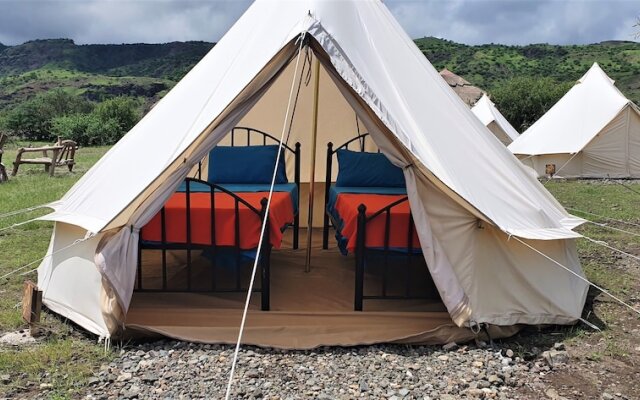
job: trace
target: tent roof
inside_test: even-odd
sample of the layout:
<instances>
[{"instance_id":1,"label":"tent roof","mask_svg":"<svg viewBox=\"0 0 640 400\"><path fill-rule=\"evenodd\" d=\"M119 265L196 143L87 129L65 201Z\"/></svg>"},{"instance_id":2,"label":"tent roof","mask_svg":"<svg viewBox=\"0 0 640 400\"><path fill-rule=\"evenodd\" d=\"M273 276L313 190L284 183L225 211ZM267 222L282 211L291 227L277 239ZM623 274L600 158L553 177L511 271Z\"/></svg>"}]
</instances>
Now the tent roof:
<instances>
[{"instance_id":1,"label":"tent roof","mask_svg":"<svg viewBox=\"0 0 640 400\"><path fill-rule=\"evenodd\" d=\"M487 130L449 87L404 31L381 1L278 0L257 0L220 41L170 92L59 201L47 219L66 222L97 232L129 224L141 196L166 190L161 181L177 170L181 163L198 163L188 157L210 127L234 102L241 101L245 89L274 60L305 31L315 39L343 81L350 86L388 129L415 157L439 182L447 187L505 232L518 236L535 239L559 239L580 236L571 229L583 221L569 215L562 207L502 144L480 130Z\"/></svg>"},{"instance_id":2,"label":"tent roof","mask_svg":"<svg viewBox=\"0 0 640 400\"><path fill-rule=\"evenodd\" d=\"M614 81L608 77L598 64L594 63L592 67L577 82L555 105L508 147L515 154L537 155L546 154L576 153L580 151L612 120L616 117L625 106L634 104L624 96L614 85Z\"/></svg>"},{"instance_id":3,"label":"tent roof","mask_svg":"<svg viewBox=\"0 0 640 400\"><path fill-rule=\"evenodd\" d=\"M476 103L478 100L484 93L481 89L475 86L460 76L445 68L439 72L441 76L466 104L470 106Z\"/></svg>"},{"instance_id":4,"label":"tent roof","mask_svg":"<svg viewBox=\"0 0 640 400\"><path fill-rule=\"evenodd\" d=\"M505 133L512 141L516 140L519 135L515 128L511 125L495 106L495 105L485 93L472 108L472 111L486 127L494 121Z\"/></svg>"}]
</instances>

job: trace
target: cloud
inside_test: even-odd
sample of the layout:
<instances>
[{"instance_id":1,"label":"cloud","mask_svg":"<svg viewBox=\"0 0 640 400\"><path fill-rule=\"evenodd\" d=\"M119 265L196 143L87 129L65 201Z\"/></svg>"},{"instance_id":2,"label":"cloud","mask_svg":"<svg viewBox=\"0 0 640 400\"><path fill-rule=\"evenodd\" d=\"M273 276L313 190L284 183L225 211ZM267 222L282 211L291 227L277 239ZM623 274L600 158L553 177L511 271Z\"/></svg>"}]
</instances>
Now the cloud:
<instances>
[{"instance_id":1,"label":"cloud","mask_svg":"<svg viewBox=\"0 0 640 400\"><path fill-rule=\"evenodd\" d=\"M583 44L615 39L622 40L633 40L635 19L640 13L638 1L616 0L385 0L386 4L411 37L436 36L467 44L496 43L511 44L546 43L563 44ZM90 43L128 43L141 42L154 43L193 40L217 41L251 4L249 0L26 0L0 0L0 42L14 45L29 40L43 38L70 38L81 44Z\"/></svg>"},{"instance_id":2,"label":"cloud","mask_svg":"<svg viewBox=\"0 0 640 400\"><path fill-rule=\"evenodd\" d=\"M40 38L70 38L81 44L94 43L132 43L136 42L159 43L163 42L195 40L216 41L224 34L249 6L250 1L158 0L138 0L134 1L112 0L5 0L0 2L0 42L7 44L17 44L29 40Z\"/></svg>"},{"instance_id":3,"label":"cloud","mask_svg":"<svg viewBox=\"0 0 640 400\"><path fill-rule=\"evenodd\" d=\"M640 5L637 1L615 0L604 1L594 0L455 0L451 1L431 0L423 1L389 0L385 2L407 32L413 37L436 36L467 44L497 43L508 44L548 43L557 44L584 44L610 40L633 40L635 18L640 15Z\"/></svg>"}]
</instances>

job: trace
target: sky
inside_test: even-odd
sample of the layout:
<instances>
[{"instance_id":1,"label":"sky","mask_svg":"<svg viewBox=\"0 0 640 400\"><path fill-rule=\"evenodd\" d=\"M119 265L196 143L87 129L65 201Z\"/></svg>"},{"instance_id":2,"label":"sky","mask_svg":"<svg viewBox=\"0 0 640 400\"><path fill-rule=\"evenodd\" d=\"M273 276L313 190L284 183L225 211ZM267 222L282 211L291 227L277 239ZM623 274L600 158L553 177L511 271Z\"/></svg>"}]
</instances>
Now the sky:
<instances>
[{"instance_id":1,"label":"sky","mask_svg":"<svg viewBox=\"0 0 640 400\"><path fill-rule=\"evenodd\" d=\"M467 44L501 43L508 44L548 43L555 44L586 44L609 40L634 40L634 33L640 32L640 27L634 27L640 15L640 0L621 0L384 0L384 2L412 38L435 36ZM218 41L250 5L250 0L0 0L0 44L15 45L32 39L69 38L79 44L102 43L159 43L191 40Z\"/></svg>"}]
</instances>

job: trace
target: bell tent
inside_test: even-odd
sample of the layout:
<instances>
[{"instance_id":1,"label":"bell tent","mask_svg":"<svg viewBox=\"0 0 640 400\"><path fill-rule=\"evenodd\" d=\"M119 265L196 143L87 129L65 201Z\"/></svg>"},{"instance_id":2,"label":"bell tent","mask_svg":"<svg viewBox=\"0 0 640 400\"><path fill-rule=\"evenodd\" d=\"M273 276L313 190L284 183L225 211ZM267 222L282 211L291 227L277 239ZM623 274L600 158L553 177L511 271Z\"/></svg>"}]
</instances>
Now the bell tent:
<instances>
[{"instance_id":1,"label":"bell tent","mask_svg":"<svg viewBox=\"0 0 640 400\"><path fill-rule=\"evenodd\" d=\"M486 127L506 146L510 144L518 138L519 134L500 112L485 93L472 108L471 110Z\"/></svg>"},{"instance_id":2,"label":"bell tent","mask_svg":"<svg viewBox=\"0 0 640 400\"><path fill-rule=\"evenodd\" d=\"M585 75L546 113L508 147L526 165L534 170L537 176L553 175L570 178L640 178L640 110L615 87L613 80L608 77L598 64L594 63Z\"/></svg>"},{"instance_id":3,"label":"bell tent","mask_svg":"<svg viewBox=\"0 0 640 400\"><path fill-rule=\"evenodd\" d=\"M381 1L275 1L257 0L208 54L176 85L152 110L69 190L43 219L56 222L47 255L37 272L45 306L104 338L141 332L205 342L234 343L238 332L245 291L225 292L188 293L184 288L220 284L214 276L233 272L233 262L216 264L216 274L207 266L226 256L217 240L236 240L237 247L226 260L259 259L262 308L253 294L243 343L290 348L379 343L436 343L474 338L475 327L485 324L494 337L512 334L518 324L570 324L580 319L588 284L558 266L553 259L582 277L573 229L584 221L570 215L485 127L438 74ZM270 184L257 191L270 192L283 161L282 182L295 175L300 212L310 208L313 218L302 218L301 231L310 234L321 225L330 199L342 217L330 220L346 245L339 252L324 230L322 247L317 244L320 231L297 251L275 241L289 241L291 230L270 229L264 238L272 252L256 251L260 227L244 235L233 229L248 224L247 210L272 221L282 217L285 208L291 217L291 203L273 195L271 203L212 184L208 193L193 193L224 175L255 167L249 175L268 172ZM223 144L254 146L244 137L229 137L241 125L270 134L283 149L266 167L259 152L242 159ZM392 293L394 284L420 285L422 280L400 270L406 258L417 265L431 299L402 300L410 288ZM352 192L331 193L313 186L321 180L335 187L354 186ZM235 213L223 214L224 201L222 195L235 199ZM247 270L230 280L247 287ZM350 141L359 147L361 154L339 146ZM305 272L305 253L311 252L311 270ZM372 252L381 251L379 270ZM317 214L311 206L315 199L322 205ZM168 229L172 217L182 226ZM331 141L337 150L337 168L333 157ZM203 276L190 275L203 265ZM146 286L147 279L154 278L157 286ZM382 295L370 295L370 289L380 290ZM172 287L180 279L186 286Z\"/></svg>"}]
</instances>

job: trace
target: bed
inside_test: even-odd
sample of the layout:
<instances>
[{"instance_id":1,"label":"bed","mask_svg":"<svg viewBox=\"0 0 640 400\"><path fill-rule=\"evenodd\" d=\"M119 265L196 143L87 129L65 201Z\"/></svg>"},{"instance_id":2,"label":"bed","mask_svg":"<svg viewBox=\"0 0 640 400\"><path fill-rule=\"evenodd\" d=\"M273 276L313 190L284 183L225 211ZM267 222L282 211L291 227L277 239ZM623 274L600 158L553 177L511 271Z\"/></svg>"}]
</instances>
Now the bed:
<instances>
[{"instance_id":1,"label":"bed","mask_svg":"<svg viewBox=\"0 0 640 400\"><path fill-rule=\"evenodd\" d=\"M273 248L281 248L283 233L290 226L293 230L293 248L298 248L299 226L300 145L296 143L294 147L283 144L279 150L276 138L269 134L252 128L236 127L231 132L231 146L216 146L209 155L207 180L202 179L202 161L198 166L194 177L187 178L159 211L141 230L140 239L136 291L189 292L246 292L248 285L243 285L242 268L259 258L260 282L253 291L261 293L261 310L269 310L270 256ZM154 286L145 281L143 270L143 249L160 251L160 284ZM167 261L169 251L186 251L186 259L182 268L185 282L181 288L170 287L171 267ZM265 230L265 239L259 255L257 249L267 204L273 169L278 151L281 155ZM209 260L208 284L203 287L202 278L194 275L194 253ZM294 181L290 183L286 175L285 152L292 152L295 164ZM222 269L235 275L231 285L216 277L216 270ZM239 135L247 136L240 146Z\"/></svg>"},{"instance_id":2,"label":"bed","mask_svg":"<svg viewBox=\"0 0 640 400\"><path fill-rule=\"evenodd\" d=\"M325 198L325 211L323 227L323 248L328 249L330 228L334 229L338 248L344 256L354 253L356 262L354 311L362 311L364 300L373 299L399 299L437 298L435 288L428 293L412 294L412 280L418 278L412 275L413 267L416 263L421 264L423 273L420 277L431 280L425 265L418 236L411 213L402 170L392 165L382 153L366 153L364 149L368 134L361 134L334 149L332 142L328 144ZM381 275L382 286L377 294L365 294L365 272L375 273L376 268ZM395 280L396 285L401 274L399 270L403 270L403 287L401 292L390 293L389 282ZM338 173L336 183L332 183L334 157L338 162Z\"/></svg>"}]
</instances>

